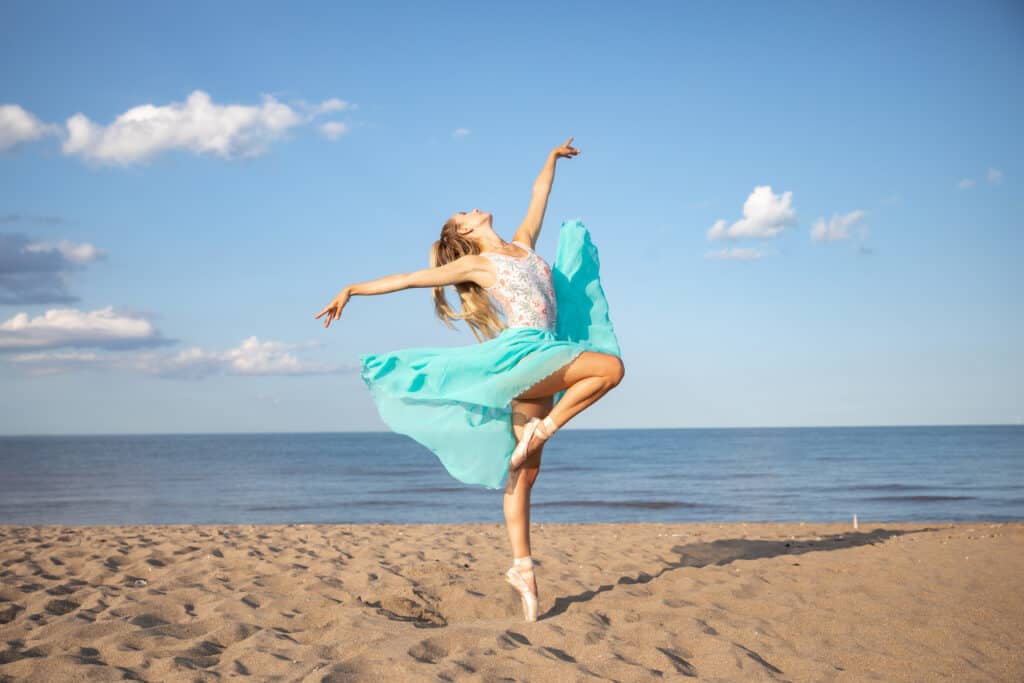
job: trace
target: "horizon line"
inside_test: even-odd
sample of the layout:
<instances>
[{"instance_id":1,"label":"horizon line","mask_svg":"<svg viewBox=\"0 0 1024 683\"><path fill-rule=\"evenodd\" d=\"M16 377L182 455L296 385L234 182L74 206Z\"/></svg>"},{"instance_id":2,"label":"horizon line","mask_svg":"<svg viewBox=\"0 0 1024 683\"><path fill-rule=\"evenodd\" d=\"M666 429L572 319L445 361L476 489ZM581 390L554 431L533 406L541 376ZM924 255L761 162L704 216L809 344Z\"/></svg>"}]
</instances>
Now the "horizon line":
<instances>
[{"instance_id":1,"label":"horizon line","mask_svg":"<svg viewBox=\"0 0 1024 683\"><path fill-rule=\"evenodd\" d=\"M602 428L584 427L580 428L564 427L559 431L649 431L720 430L809 429L872 429L905 428L966 427L1024 427L1021 423L943 423L921 424L912 424L805 425L797 426L774 425L754 426L689 427L620 427ZM403 435L386 430L318 431L314 430L297 431L243 431L167 432L67 432L45 433L0 433L0 438L98 436L204 436L227 435L280 435L345 434L388 434Z\"/></svg>"}]
</instances>

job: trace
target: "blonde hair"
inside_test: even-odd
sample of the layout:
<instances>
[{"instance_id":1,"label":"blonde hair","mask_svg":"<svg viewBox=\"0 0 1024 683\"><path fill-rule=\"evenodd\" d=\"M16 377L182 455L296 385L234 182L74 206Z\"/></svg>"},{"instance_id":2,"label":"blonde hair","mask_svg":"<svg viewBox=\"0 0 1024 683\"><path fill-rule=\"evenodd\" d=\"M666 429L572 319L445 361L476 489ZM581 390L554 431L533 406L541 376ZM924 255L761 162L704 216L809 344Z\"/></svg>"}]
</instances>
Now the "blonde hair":
<instances>
[{"instance_id":1,"label":"blonde hair","mask_svg":"<svg viewBox=\"0 0 1024 683\"><path fill-rule=\"evenodd\" d=\"M462 313L455 312L448 303L443 286L433 287L433 298L436 316L448 327L454 329L453 320L462 319L467 323L477 340L481 342L497 336L506 326L499 315L486 291L477 282L465 281L453 285L460 297ZM479 244L458 234L456 221L450 220L442 227L440 238L433 243L430 257L431 267L442 266L468 254L480 254Z\"/></svg>"}]
</instances>

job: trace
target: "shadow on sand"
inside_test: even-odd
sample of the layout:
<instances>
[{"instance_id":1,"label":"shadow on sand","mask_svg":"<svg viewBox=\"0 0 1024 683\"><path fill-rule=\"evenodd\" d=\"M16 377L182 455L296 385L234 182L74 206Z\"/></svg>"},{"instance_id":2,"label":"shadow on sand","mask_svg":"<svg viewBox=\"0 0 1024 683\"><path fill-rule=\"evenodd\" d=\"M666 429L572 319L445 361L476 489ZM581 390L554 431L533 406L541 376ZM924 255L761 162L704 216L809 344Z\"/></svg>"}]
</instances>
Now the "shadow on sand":
<instances>
[{"instance_id":1,"label":"shadow on sand","mask_svg":"<svg viewBox=\"0 0 1024 683\"><path fill-rule=\"evenodd\" d=\"M645 584L669 572L685 567L703 567L711 565L726 565L737 560L751 560L781 556L794 556L809 552L830 551L880 543L890 538L907 534L940 530L940 527L926 527L921 529L899 530L875 529L869 532L860 532L817 535L821 540L774 540L722 539L709 542L699 542L675 546L670 550L678 555L678 560L666 563L653 574L642 572L635 576L621 576L612 584L604 584L593 590L588 590L572 595L557 598L553 607L537 619L545 619L564 613L572 604L588 602L598 594L612 590L618 585Z\"/></svg>"}]
</instances>

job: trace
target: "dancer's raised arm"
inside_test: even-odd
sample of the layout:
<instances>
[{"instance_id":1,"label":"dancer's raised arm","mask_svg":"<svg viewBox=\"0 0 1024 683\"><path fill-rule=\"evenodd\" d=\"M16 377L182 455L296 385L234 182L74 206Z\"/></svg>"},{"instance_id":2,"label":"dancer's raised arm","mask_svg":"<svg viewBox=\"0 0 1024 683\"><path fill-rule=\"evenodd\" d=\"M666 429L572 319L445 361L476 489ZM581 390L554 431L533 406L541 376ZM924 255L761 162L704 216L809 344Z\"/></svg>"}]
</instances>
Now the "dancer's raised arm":
<instances>
[{"instance_id":1,"label":"dancer's raised arm","mask_svg":"<svg viewBox=\"0 0 1024 683\"><path fill-rule=\"evenodd\" d=\"M543 168L534 183L533 192L526 216L515 233L513 240L527 243L533 250L542 227L543 219L554 178L556 161L561 157L573 157L579 153L578 149L571 147L572 136L566 143L557 147L550 152Z\"/></svg>"},{"instance_id":2,"label":"dancer's raised arm","mask_svg":"<svg viewBox=\"0 0 1024 683\"><path fill-rule=\"evenodd\" d=\"M373 280L346 286L315 318L328 315L324 322L325 329L334 320L339 318L344 307L352 295L378 295L418 287L433 287L451 285L467 281L478 282L482 275L489 273L486 257L476 254L468 254L442 266L427 268L412 272L392 274Z\"/></svg>"}]
</instances>

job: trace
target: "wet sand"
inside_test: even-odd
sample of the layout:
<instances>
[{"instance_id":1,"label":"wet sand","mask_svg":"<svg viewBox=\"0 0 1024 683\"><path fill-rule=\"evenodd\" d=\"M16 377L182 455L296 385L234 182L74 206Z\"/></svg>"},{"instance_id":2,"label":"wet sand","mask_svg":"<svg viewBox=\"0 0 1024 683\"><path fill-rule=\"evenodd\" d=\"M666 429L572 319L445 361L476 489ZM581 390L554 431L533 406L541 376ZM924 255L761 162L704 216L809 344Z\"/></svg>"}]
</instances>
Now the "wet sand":
<instances>
[{"instance_id":1,"label":"wet sand","mask_svg":"<svg viewBox=\"0 0 1024 683\"><path fill-rule=\"evenodd\" d=\"M1024 681L1024 523L861 522L857 531L848 523L534 524L531 532L541 603L540 621L523 623L518 596L501 578L512 562L505 530L501 524L423 525L108 526L0 526L0 681L211 681L227 679L301 681L582 681L586 680L859 681Z\"/></svg>"}]
</instances>

